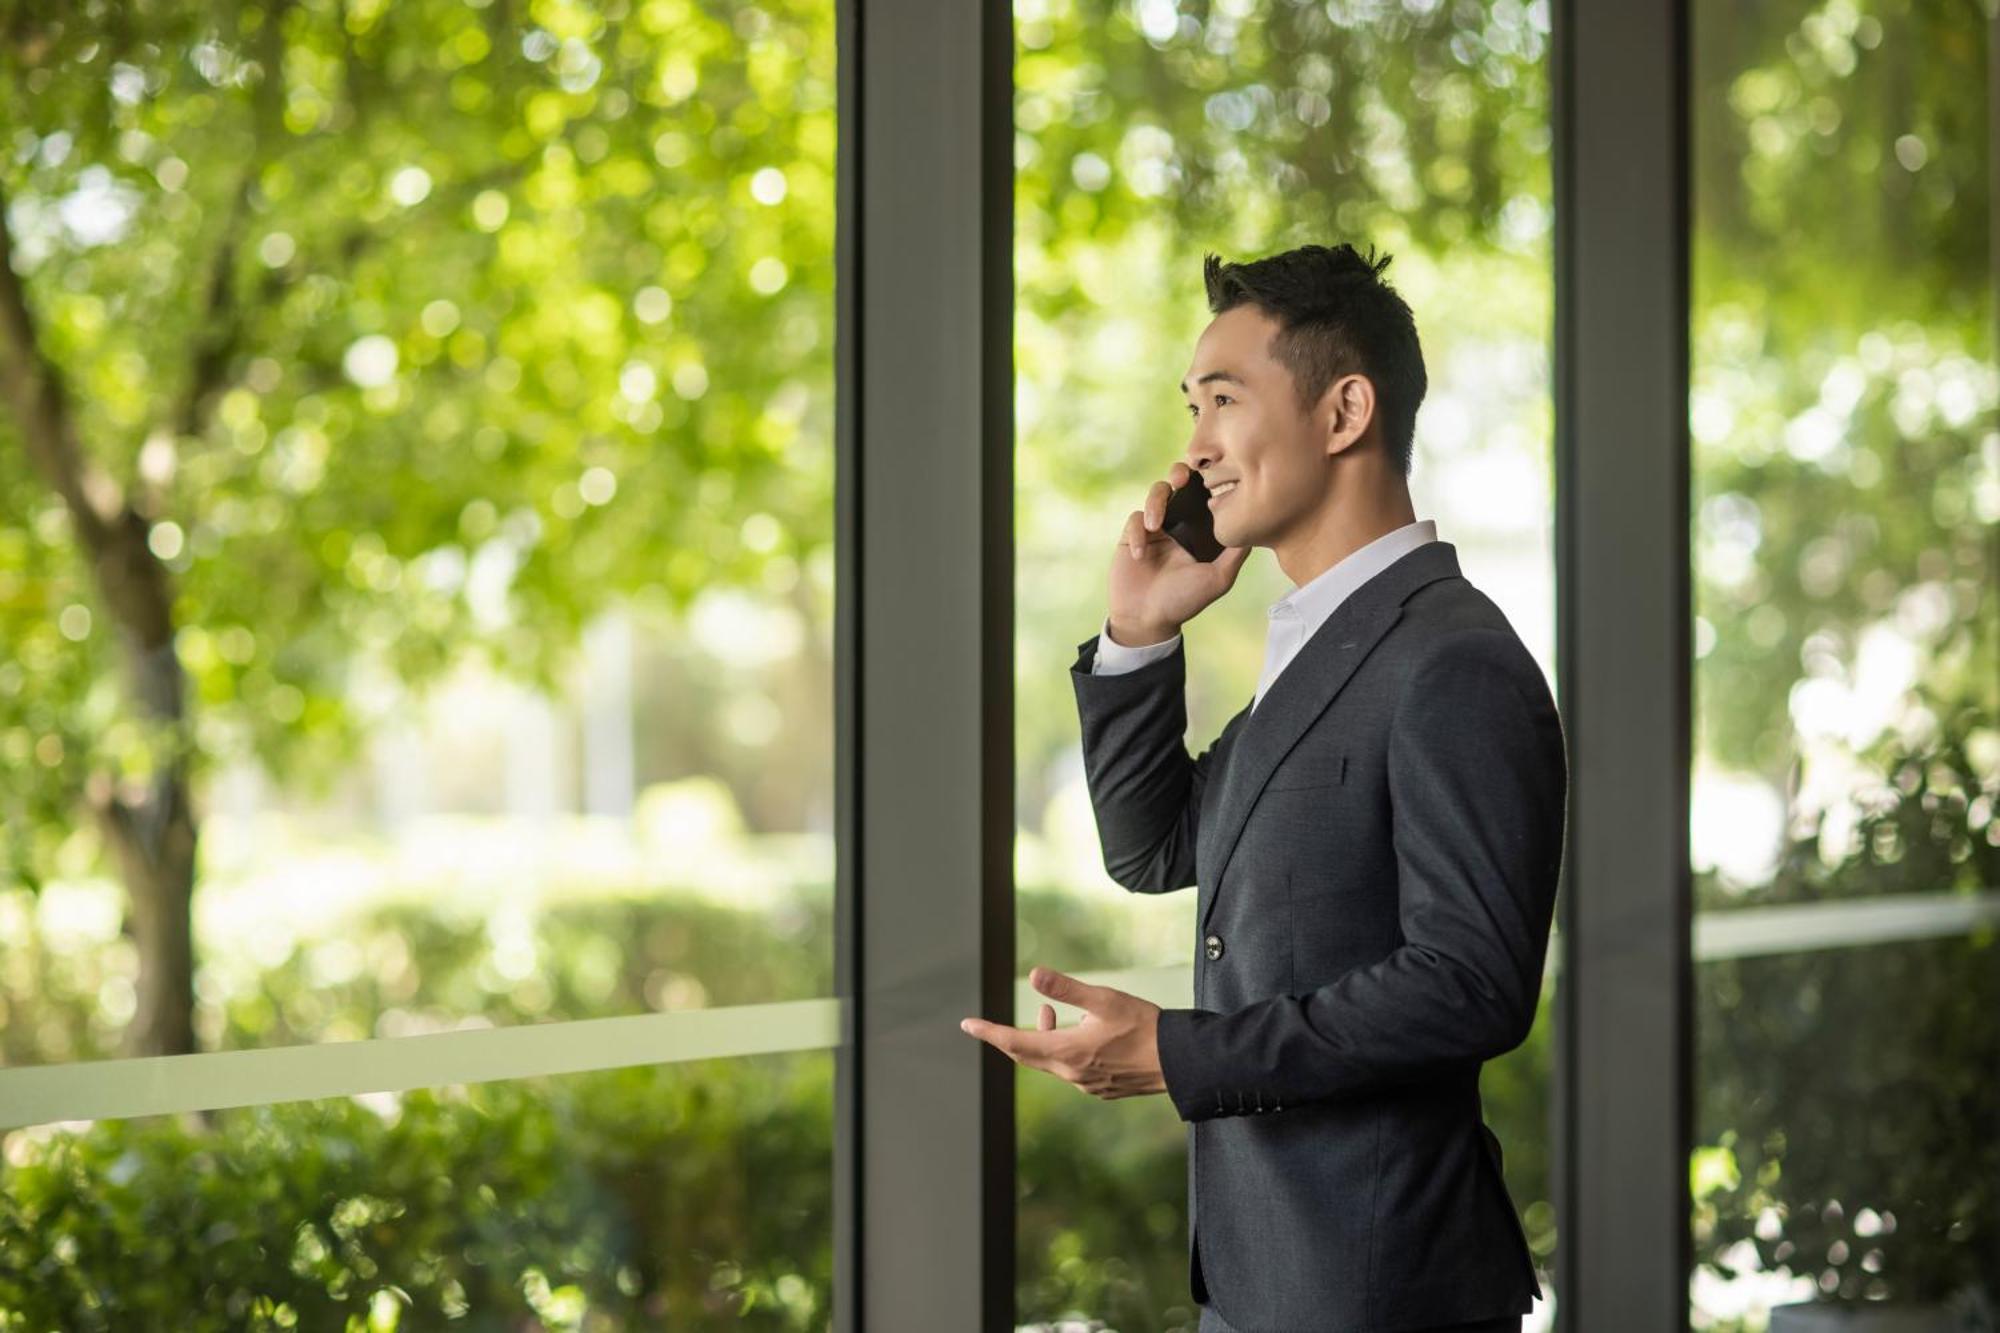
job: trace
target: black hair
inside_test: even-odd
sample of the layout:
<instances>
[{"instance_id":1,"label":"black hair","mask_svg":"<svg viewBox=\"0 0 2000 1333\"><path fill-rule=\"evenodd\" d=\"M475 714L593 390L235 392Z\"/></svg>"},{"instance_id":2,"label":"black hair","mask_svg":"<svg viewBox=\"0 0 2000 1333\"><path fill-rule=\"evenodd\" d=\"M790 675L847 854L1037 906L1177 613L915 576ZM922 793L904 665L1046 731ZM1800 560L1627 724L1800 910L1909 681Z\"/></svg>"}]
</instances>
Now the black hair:
<instances>
[{"instance_id":1,"label":"black hair","mask_svg":"<svg viewBox=\"0 0 2000 1333\"><path fill-rule=\"evenodd\" d=\"M1412 311L1380 274L1393 257L1358 254L1352 245L1306 245L1258 260L1227 264L1211 253L1204 257L1204 274L1210 311L1217 314L1245 303L1256 305L1282 326L1270 343L1270 355L1290 370L1302 412L1310 412L1336 378L1358 372L1372 381L1387 454L1404 478L1411 471L1415 418L1428 384Z\"/></svg>"}]
</instances>

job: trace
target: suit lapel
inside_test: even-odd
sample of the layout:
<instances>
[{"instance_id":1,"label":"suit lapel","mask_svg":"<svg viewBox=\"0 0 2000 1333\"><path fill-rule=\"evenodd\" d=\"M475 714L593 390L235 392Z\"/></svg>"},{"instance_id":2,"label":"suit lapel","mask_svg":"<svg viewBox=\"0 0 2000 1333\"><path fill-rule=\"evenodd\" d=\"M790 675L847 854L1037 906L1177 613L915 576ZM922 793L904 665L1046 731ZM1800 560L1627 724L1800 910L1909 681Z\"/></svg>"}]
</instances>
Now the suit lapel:
<instances>
[{"instance_id":1,"label":"suit lapel","mask_svg":"<svg viewBox=\"0 0 2000 1333\"><path fill-rule=\"evenodd\" d=\"M1203 803L1213 812L1197 831L1197 879L1207 898L1199 910L1200 929L1205 930L1222 881L1252 808L1275 767L1324 711L1376 645L1399 620L1406 598L1431 581L1460 574L1454 545L1437 539L1409 552L1350 594L1305 642L1252 711L1243 716L1228 753L1215 801Z\"/></svg>"}]
</instances>

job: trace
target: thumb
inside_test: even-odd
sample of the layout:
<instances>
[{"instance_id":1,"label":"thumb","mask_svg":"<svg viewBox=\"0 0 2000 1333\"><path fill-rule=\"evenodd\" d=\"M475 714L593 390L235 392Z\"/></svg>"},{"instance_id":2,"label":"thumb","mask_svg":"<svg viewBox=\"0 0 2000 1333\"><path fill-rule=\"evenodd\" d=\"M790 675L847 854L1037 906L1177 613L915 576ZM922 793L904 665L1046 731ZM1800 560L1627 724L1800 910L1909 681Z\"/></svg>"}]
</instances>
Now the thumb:
<instances>
[{"instance_id":1,"label":"thumb","mask_svg":"<svg viewBox=\"0 0 2000 1333\"><path fill-rule=\"evenodd\" d=\"M1247 559L1254 546L1246 545L1239 547L1225 547L1214 563L1216 568L1227 575L1232 580Z\"/></svg>"}]
</instances>

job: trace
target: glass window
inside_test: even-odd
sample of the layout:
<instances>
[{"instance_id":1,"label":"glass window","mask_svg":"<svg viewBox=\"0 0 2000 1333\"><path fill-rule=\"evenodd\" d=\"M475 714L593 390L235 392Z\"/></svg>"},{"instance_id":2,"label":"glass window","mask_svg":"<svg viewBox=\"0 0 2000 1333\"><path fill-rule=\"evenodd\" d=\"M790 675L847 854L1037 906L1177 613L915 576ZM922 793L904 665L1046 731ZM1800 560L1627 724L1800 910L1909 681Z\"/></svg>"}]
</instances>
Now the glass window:
<instances>
[{"instance_id":1,"label":"glass window","mask_svg":"<svg viewBox=\"0 0 2000 1333\"><path fill-rule=\"evenodd\" d=\"M1244 261L1307 243L1351 243L1394 255L1386 276L1415 310L1429 376L1410 484L1418 518L1434 519L1471 580L1500 604L1554 684L1550 370L1552 272L1546 5L1233 5L1054 5L1016 0L1016 172L1018 956L1021 966L1116 973L1127 990L1164 978L1187 1006L1196 892L1130 895L1107 877L1085 782L1068 667L1105 617L1108 566L1124 520L1188 446L1188 406L1175 387L1208 320L1202 256ZM1043 1074L1019 1074L1020 1320L1083 1314L1123 1328L1192 1325L1187 1266L1185 1127L1162 1097L1100 1103ZM1252 697L1262 670L1269 605L1292 587L1267 552L1254 553L1231 592L1186 629L1189 750L1198 754ZM1503 1140L1510 1187L1539 1259L1552 1266L1555 1237L1546 1166L1547 1012L1526 1045L1484 1071L1485 1116Z\"/></svg>"},{"instance_id":2,"label":"glass window","mask_svg":"<svg viewBox=\"0 0 2000 1333\"><path fill-rule=\"evenodd\" d=\"M1938 1329L1950 1304L1991 1300L2000 1157L1992 1129L2000 1120L2000 1049L1993 1030L2000 1007L2000 974L1991 927L1983 933L1708 961L1697 968L1697 1145L1691 1169L1698 1265L1690 1288L1697 1328L1761 1327L1772 1308L1831 1301L1924 1306Z\"/></svg>"},{"instance_id":3,"label":"glass window","mask_svg":"<svg viewBox=\"0 0 2000 1333\"><path fill-rule=\"evenodd\" d=\"M416 3L163 10L25 21L0 42L0 306L32 315L33 349L64 391L35 402L0 387L0 1092L0 1327L825 1328L832 1314L832 783L834 6ZM812 1049L557 1075L548 1070L671 1057L683 1020L655 1012L811 1001L723 1016L746 1040ZM435 1077L492 1080L406 1093L365 1089Z\"/></svg>"},{"instance_id":4,"label":"glass window","mask_svg":"<svg viewBox=\"0 0 2000 1333\"><path fill-rule=\"evenodd\" d=\"M421 1329L456 1328L822 1330L832 1318L832 1052L738 1058L244 1108L198 1115L45 1125L8 1134L0 1202L0 1302L9 1327L78 1329Z\"/></svg>"},{"instance_id":5,"label":"glass window","mask_svg":"<svg viewBox=\"0 0 2000 1333\"><path fill-rule=\"evenodd\" d=\"M13 1065L312 1042L831 995L834 6L426 3L228 13L65 18L2 48L8 242L44 355L69 389L54 425L0 403L0 764L0 1058Z\"/></svg>"},{"instance_id":6,"label":"glass window","mask_svg":"<svg viewBox=\"0 0 2000 1333\"><path fill-rule=\"evenodd\" d=\"M1694 6L1692 385L1695 704L1691 847L1696 876L1696 1052L1692 1318L1697 1329L1832 1328L1816 1305L1888 1302L1942 1327L1951 1303L1994 1298L1999 1235L2000 956L1991 923L2000 917L2000 620L1992 542L2000 515L1988 119L1990 21L1980 7L1874 3L1737 5L1706 1Z\"/></svg>"}]
</instances>

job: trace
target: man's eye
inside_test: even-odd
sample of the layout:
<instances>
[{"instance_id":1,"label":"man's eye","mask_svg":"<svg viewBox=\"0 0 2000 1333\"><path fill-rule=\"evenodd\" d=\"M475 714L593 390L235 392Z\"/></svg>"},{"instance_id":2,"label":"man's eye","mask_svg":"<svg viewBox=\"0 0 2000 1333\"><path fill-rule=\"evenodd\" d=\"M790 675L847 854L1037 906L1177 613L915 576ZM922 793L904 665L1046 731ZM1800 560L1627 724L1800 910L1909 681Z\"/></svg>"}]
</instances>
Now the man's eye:
<instances>
[{"instance_id":1,"label":"man's eye","mask_svg":"<svg viewBox=\"0 0 2000 1333\"><path fill-rule=\"evenodd\" d=\"M1222 403L1228 401L1234 401L1228 395L1222 394L1216 394L1215 399L1218 406Z\"/></svg>"}]
</instances>

